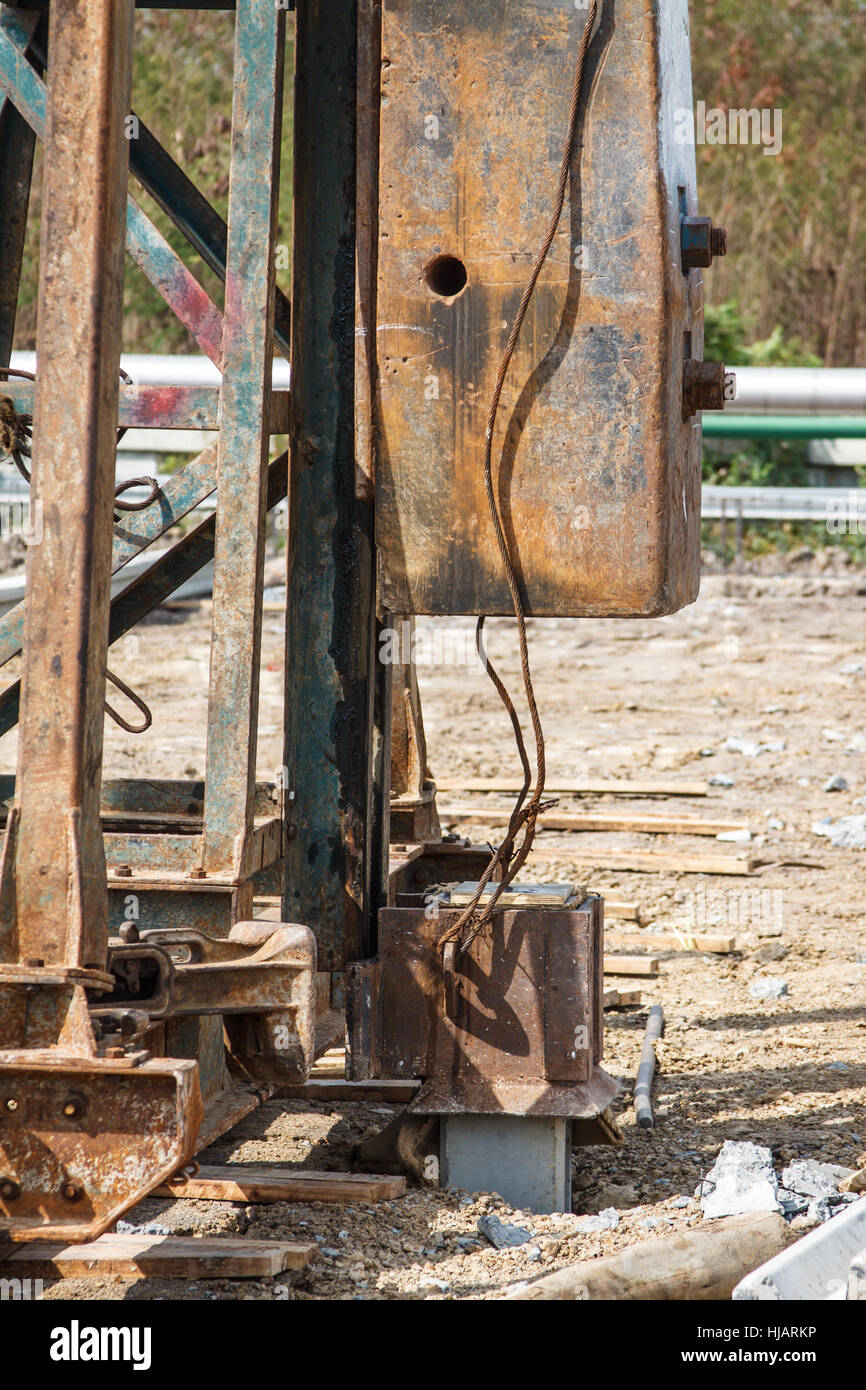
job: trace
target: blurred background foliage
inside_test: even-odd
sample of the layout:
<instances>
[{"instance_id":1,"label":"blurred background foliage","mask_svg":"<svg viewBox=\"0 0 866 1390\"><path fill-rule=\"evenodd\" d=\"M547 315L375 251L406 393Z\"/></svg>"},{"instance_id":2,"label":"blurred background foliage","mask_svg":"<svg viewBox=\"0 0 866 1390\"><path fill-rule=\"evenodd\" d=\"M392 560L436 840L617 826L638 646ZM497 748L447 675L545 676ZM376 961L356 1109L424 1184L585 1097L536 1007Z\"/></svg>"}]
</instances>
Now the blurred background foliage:
<instances>
[{"instance_id":1,"label":"blurred background foliage","mask_svg":"<svg viewBox=\"0 0 866 1390\"><path fill-rule=\"evenodd\" d=\"M231 125L234 15L228 12L138 10L135 37L132 108L225 219L228 207L228 177ZM126 352L191 353L200 350L138 268L127 258L125 276L123 348ZM286 293L290 292L292 149L291 75L293 64L291 16L287 49L278 233L277 282ZM21 349L35 348L41 170L38 148L14 347ZM224 299L221 282L190 249L185 239L133 179L130 186L134 196L220 308Z\"/></svg>"}]
</instances>

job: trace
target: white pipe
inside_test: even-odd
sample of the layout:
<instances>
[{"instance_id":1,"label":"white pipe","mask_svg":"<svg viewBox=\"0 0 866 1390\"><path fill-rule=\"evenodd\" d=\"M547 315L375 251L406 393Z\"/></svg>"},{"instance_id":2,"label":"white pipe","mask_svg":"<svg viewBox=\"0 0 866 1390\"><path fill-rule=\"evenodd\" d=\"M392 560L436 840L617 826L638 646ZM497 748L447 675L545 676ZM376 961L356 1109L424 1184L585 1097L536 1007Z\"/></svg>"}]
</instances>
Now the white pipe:
<instances>
[{"instance_id":1,"label":"white pipe","mask_svg":"<svg viewBox=\"0 0 866 1390\"><path fill-rule=\"evenodd\" d=\"M726 407L734 414L762 413L807 415L818 414L866 414L866 369L853 368L831 369L825 368L733 367L737 382L737 398ZM199 355L169 355L123 354L121 364L137 385L220 386L222 377L209 358ZM273 385L275 389L288 389L290 384L290 365L281 358L274 358ZM11 366L35 372L35 353L17 352L12 354Z\"/></svg>"},{"instance_id":2,"label":"white pipe","mask_svg":"<svg viewBox=\"0 0 866 1390\"><path fill-rule=\"evenodd\" d=\"M734 414L848 415L866 413L866 370L855 368L831 369L827 368L733 367L737 385L736 399L725 407Z\"/></svg>"},{"instance_id":3,"label":"white pipe","mask_svg":"<svg viewBox=\"0 0 866 1390\"><path fill-rule=\"evenodd\" d=\"M223 378L216 366L204 355L174 355L122 354L121 366L131 376L134 384L144 386L177 385L196 387L220 386ZM274 357L272 382L275 389L288 389L290 382L290 366L284 359ZM11 357L10 367L36 373L36 355L32 352L14 352Z\"/></svg>"}]
</instances>

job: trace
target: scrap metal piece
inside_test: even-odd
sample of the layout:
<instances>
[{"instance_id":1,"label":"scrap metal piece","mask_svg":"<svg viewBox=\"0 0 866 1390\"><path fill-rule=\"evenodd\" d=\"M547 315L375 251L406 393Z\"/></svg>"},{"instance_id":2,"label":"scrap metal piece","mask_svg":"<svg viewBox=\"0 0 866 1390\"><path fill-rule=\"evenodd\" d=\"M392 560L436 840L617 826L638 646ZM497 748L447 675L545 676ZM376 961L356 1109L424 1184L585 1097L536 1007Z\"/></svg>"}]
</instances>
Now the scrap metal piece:
<instances>
[{"instance_id":1,"label":"scrap metal piece","mask_svg":"<svg viewBox=\"0 0 866 1390\"><path fill-rule=\"evenodd\" d=\"M390 635L396 639L400 661L393 661L391 716L390 834L392 841L418 842L437 839L441 833L436 801L436 786L429 773L416 661L414 619L391 617Z\"/></svg>"},{"instance_id":2,"label":"scrap metal piece","mask_svg":"<svg viewBox=\"0 0 866 1390\"><path fill-rule=\"evenodd\" d=\"M315 1054L316 996L316 943L312 932L302 925L255 921L234 924L227 939L212 937L202 932L170 928L144 930L134 942L110 941L108 962L116 988L90 1005L93 1018L113 1022L121 1010L132 1008L147 1015L152 1023L213 1015L224 1017L230 1065L243 1079L271 1083L300 1083L306 1080Z\"/></svg>"},{"instance_id":3,"label":"scrap metal piece","mask_svg":"<svg viewBox=\"0 0 866 1390\"><path fill-rule=\"evenodd\" d=\"M732 1298L736 1301L753 1301L808 1300L830 1301L845 1300L847 1293L851 1263L863 1248L866 1237L866 1198L854 1203L745 1276L734 1288Z\"/></svg>"}]
</instances>

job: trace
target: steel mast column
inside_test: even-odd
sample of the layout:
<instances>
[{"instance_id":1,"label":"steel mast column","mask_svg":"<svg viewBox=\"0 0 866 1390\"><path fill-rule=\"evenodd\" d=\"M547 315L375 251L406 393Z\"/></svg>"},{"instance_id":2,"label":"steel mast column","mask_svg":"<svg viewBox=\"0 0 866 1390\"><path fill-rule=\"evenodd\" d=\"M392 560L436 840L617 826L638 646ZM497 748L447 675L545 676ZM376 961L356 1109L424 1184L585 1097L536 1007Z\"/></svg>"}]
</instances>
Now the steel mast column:
<instances>
[{"instance_id":1,"label":"steel mast column","mask_svg":"<svg viewBox=\"0 0 866 1390\"><path fill-rule=\"evenodd\" d=\"M120 346L128 145L122 128L130 100L133 0L53 0L50 18L50 69L37 347L38 367L33 449L34 493L42 511L43 540L28 550L22 717L18 758L16 875L18 956L54 967L105 969L107 938L107 888L99 805L100 797Z\"/></svg>"},{"instance_id":2,"label":"steel mast column","mask_svg":"<svg viewBox=\"0 0 866 1390\"><path fill-rule=\"evenodd\" d=\"M320 969L341 972L347 961L363 955L371 926L370 841L374 649L374 564L372 503L357 498L354 459L356 102L356 0L305 0L298 5L296 41L291 431L291 472L289 498L286 716L287 842L284 918L308 923L317 936Z\"/></svg>"}]
</instances>

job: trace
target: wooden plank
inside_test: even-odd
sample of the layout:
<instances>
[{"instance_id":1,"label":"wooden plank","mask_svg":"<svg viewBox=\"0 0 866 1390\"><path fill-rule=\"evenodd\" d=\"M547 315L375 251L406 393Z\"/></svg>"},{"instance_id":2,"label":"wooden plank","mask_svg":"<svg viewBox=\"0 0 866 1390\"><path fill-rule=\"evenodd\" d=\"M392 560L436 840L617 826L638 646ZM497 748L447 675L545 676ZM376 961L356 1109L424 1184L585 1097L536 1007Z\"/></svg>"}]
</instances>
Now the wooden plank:
<instances>
[{"instance_id":1,"label":"wooden plank","mask_svg":"<svg viewBox=\"0 0 866 1390\"><path fill-rule=\"evenodd\" d=\"M541 827L546 830L596 832L625 832L645 834L686 834L704 836L714 836L726 832L749 829L743 822L727 820L707 820L696 817L683 816L611 814L597 812L556 814L548 812L544 814ZM508 824L513 808L509 807L494 808L461 805L439 808L440 819L444 825L465 821L479 825L496 826Z\"/></svg>"},{"instance_id":2,"label":"wooden plank","mask_svg":"<svg viewBox=\"0 0 866 1390\"><path fill-rule=\"evenodd\" d=\"M294 1171L287 1167L237 1164L203 1165L196 1174L181 1181L171 1181L160 1186L152 1195L161 1197L263 1204L274 1202L311 1202L344 1203L356 1201L374 1202L393 1199L403 1195L406 1187L406 1177L356 1173L334 1173L318 1171Z\"/></svg>"},{"instance_id":3,"label":"wooden plank","mask_svg":"<svg viewBox=\"0 0 866 1390\"><path fill-rule=\"evenodd\" d=\"M657 957L647 956L624 955L620 956L604 954L604 974L622 976L653 977L659 975L659 962Z\"/></svg>"},{"instance_id":4,"label":"wooden plank","mask_svg":"<svg viewBox=\"0 0 866 1390\"><path fill-rule=\"evenodd\" d=\"M545 861L567 861L595 867L603 867L604 871L688 873L729 876L749 876L754 872L757 860L732 856L688 855L651 851L612 850L605 847L592 852L573 845L550 844L542 837L536 839L532 852Z\"/></svg>"},{"instance_id":5,"label":"wooden plank","mask_svg":"<svg viewBox=\"0 0 866 1390\"><path fill-rule=\"evenodd\" d=\"M603 888L594 888L604 900L604 908L605 918L614 918L634 921L640 924L640 908L638 904L608 898Z\"/></svg>"},{"instance_id":6,"label":"wooden plank","mask_svg":"<svg viewBox=\"0 0 866 1390\"><path fill-rule=\"evenodd\" d=\"M653 933L605 932L605 944L618 948L648 947L657 950L692 950L711 953L726 954L736 951L736 936L705 934L691 934L685 930L680 934L673 932Z\"/></svg>"},{"instance_id":7,"label":"wooden plank","mask_svg":"<svg viewBox=\"0 0 866 1390\"><path fill-rule=\"evenodd\" d=\"M599 781L547 783L545 791L553 795L609 795L645 797L660 796L706 797L709 793L708 783L702 781L688 782L668 782L600 780ZM488 791L519 792L521 784L514 779L478 778L463 777L453 778L437 778L436 782L438 791L484 792Z\"/></svg>"},{"instance_id":8,"label":"wooden plank","mask_svg":"<svg viewBox=\"0 0 866 1390\"><path fill-rule=\"evenodd\" d=\"M332 1079L328 1078L316 1079L311 1078L306 1084L280 1087L278 1092L279 1098L329 1101L378 1102L398 1104L407 1103L413 1099L421 1085L421 1081L396 1079L376 1079L354 1082L338 1078Z\"/></svg>"},{"instance_id":9,"label":"wooden plank","mask_svg":"<svg viewBox=\"0 0 866 1390\"><path fill-rule=\"evenodd\" d=\"M217 1094L213 1100L206 1104L203 1118L198 1135L196 1152L201 1152L274 1095L275 1088L238 1083Z\"/></svg>"},{"instance_id":10,"label":"wooden plank","mask_svg":"<svg viewBox=\"0 0 866 1390\"><path fill-rule=\"evenodd\" d=\"M639 1006L642 1002L642 990L625 990L612 988L604 991L603 998L603 1005L604 1009L622 1007Z\"/></svg>"},{"instance_id":11,"label":"wooden plank","mask_svg":"<svg viewBox=\"0 0 866 1390\"><path fill-rule=\"evenodd\" d=\"M199 1238L148 1236L107 1233L95 1241L77 1245L37 1241L12 1248L7 1245L0 1253L0 1275L5 1277L78 1278L251 1278L272 1277L285 1271L304 1268L312 1262L318 1252L315 1244L216 1237Z\"/></svg>"}]
</instances>

